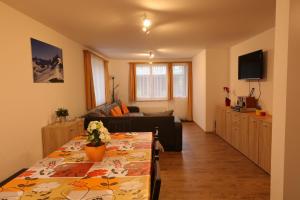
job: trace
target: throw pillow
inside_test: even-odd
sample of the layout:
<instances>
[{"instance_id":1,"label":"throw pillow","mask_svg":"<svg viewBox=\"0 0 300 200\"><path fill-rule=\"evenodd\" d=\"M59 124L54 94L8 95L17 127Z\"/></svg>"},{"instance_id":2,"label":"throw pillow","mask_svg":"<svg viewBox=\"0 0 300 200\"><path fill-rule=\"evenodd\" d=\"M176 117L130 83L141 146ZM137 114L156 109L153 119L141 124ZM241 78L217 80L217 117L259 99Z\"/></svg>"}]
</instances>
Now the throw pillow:
<instances>
[{"instance_id":1,"label":"throw pillow","mask_svg":"<svg viewBox=\"0 0 300 200\"><path fill-rule=\"evenodd\" d=\"M119 106L115 106L115 107L111 109L111 115L115 117L118 116L122 116L123 115L121 110Z\"/></svg>"},{"instance_id":2,"label":"throw pillow","mask_svg":"<svg viewBox=\"0 0 300 200\"><path fill-rule=\"evenodd\" d=\"M125 105L122 101L121 106L122 109L124 115L125 114L129 113L129 111L126 105L126 103Z\"/></svg>"},{"instance_id":3,"label":"throw pillow","mask_svg":"<svg viewBox=\"0 0 300 200\"><path fill-rule=\"evenodd\" d=\"M116 117L118 116L116 112L115 113L114 109L111 109L110 114L111 112L111 116Z\"/></svg>"},{"instance_id":4,"label":"throw pillow","mask_svg":"<svg viewBox=\"0 0 300 200\"><path fill-rule=\"evenodd\" d=\"M123 115L120 107L119 106L115 106L117 107L114 107L114 109L119 116L122 116Z\"/></svg>"}]
</instances>

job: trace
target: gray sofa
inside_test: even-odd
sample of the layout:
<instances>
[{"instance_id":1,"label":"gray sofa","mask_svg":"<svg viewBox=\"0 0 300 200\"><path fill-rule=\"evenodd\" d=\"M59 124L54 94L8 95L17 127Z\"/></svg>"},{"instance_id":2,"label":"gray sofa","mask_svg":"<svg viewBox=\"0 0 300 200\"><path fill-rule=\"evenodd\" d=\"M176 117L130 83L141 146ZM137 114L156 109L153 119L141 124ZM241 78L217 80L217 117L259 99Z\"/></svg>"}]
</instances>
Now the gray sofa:
<instances>
[{"instance_id":1,"label":"gray sofa","mask_svg":"<svg viewBox=\"0 0 300 200\"><path fill-rule=\"evenodd\" d=\"M182 126L181 121L177 118L173 116L163 116L162 113L157 114L152 114L151 116L147 116L140 112L140 109L137 107L128 107L130 112L124 116L118 117L114 117L110 115L107 111L114 105L106 104L95 109L91 111L84 116L84 125L86 129L90 121L101 120L106 128L111 132L149 132L147 131L153 132L156 126L159 128L159 138L160 142L163 146L166 151L182 151Z\"/></svg>"}]
</instances>

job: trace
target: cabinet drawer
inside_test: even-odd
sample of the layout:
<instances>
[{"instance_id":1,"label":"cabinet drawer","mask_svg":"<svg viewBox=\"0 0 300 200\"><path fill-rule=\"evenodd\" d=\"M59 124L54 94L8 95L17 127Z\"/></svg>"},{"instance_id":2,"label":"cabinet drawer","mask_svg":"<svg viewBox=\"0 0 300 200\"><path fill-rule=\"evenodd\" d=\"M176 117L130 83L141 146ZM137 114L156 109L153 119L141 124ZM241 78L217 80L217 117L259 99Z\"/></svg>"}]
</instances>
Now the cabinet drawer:
<instances>
[{"instance_id":1,"label":"cabinet drawer","mask_svg":"<svg viewBox=\"0 0 300 200\"><path fill-rule=\"evenodd\" d=\"M232 125L231 123L232 128L239 128L240 126L240 121L232 121Z\"/></svg>"}]
</instances>

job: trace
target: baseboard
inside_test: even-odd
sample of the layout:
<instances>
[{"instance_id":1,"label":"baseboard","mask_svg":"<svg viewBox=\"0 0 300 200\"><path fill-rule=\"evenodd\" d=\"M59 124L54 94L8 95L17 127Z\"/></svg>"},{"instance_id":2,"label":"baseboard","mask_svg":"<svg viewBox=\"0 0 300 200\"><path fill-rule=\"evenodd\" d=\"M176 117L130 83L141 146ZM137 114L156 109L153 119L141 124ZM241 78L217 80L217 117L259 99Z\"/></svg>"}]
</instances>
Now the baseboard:
<instances>
[{"instance_id":1,"label":"baseboard","mask_svg":"<svg viewBox=\"0 0 300 200\"><path fill-rule=\"evenodd\" d=\"M20 175L28 169L26 168L24 168L20 170L11 176L1 182L0 183L0 187L4 186L6 184L12 180Z\"/></svg>"},{"instance_id":2,"label":"baseboard","mask_svg":"<svg viewBox=\"0 0 300 200\"><path fill-rule=\"evenodd\" d=\"M199 126L199 130L200 128L202 132L209 134L215 134L215 131L203 131L205 130L196 123L197 122L192 121L198 128Z\"/></svg>"}]
</instances>

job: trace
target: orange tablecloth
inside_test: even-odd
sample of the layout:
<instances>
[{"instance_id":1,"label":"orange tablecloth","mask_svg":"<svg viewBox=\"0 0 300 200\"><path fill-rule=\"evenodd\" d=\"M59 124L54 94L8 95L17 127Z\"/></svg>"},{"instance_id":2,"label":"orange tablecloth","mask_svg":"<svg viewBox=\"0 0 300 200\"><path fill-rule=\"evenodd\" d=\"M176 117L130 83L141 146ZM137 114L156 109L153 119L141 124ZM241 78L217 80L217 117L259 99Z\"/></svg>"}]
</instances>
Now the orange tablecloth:
<instances>
[{"instance_id":1,"label":"orange tablecloth","mask_svg":"<svg viewBox=\"0 0 300 200\"><path fill-rule=\"evenodd\" d=\"M96 199L111 200L150 199L150 178L152 133L119 133L113 134L111 143L107 145L106 153L102 162L90 162L87 158L83 149L87 142L85 136L78 136L44 159L39 161L25 172L1 188L0 189L0 199L39 199L44 200L49 199L62 200L60 199L89 200L98 200Z\"/></svg>"}]
</instances>

